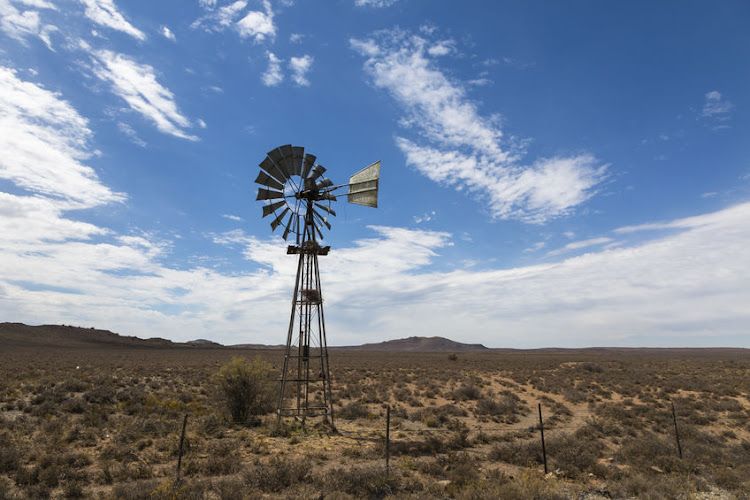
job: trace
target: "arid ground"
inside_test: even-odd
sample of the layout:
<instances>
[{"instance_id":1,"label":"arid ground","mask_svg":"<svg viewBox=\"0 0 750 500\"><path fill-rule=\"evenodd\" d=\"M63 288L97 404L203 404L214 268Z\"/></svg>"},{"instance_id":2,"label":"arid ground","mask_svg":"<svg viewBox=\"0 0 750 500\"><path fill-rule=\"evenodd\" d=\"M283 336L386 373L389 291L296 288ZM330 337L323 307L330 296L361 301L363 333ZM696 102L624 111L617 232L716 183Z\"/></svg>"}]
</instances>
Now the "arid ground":
<instances>
[{"instance_id":1,"label":"arid ground","mask_svg":"<svg viewBox=\"0 0 750 500\"><path fill-rule=\"evenodd\" d=\"M9 498L402 498L750 498L750 352L739 349L630 349L433 352L331 350L331 367L338 433L312 421L304 428L288 422L277 432L272 412L246 424L231 423L213 375L235 356L268 361L278 377L283 353L277 349L245 349L134 342L37 341L7 335L0 339L0 499ZM386 471L385 450L386 405L391 407L390 466ZM176 480L180 436L185 415L188 415L180 481ZM539 425L539 404L542 411L548 472L545 476Z\"/></svg>"}]
</instances>

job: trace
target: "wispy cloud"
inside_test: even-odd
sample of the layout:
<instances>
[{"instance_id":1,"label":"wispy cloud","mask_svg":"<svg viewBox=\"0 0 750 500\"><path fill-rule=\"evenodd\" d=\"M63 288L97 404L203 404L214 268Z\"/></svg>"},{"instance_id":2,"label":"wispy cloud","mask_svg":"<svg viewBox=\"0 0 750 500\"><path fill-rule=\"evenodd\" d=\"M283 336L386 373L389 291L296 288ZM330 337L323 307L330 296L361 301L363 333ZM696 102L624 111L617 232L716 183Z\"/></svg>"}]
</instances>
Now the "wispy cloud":
<instances>
[{"instance_id":1,"label":"wispy cloud","mask_svg":"<svg viewBox=\"0 0 750 500\"><path fill-rule=\"evenodd\" d=\"M222 7L215 11L212 11L196 20L191 25L192 28L202 27L208 31L221 31L231 26L235 20L247 6L247 0L238 0L230 4ZM214 8L215 2L203 2L204 7Z\"/></svg>"},{"instance_id":2,"label":"wispy cloud","mask_svg":"<svg viewBox=\"0 0 750 500\"><path fill-rule=\"evenodd\" d=\"M268 62L268 66L265 72L262 76L262 82L267 86L278 86L283 80L283 74L281 70L281 60L275 56L272 52L267 52Z\"/></svg>"},{"instance_id":3,"label":"wispy cloud","mask_svg":"<svg viewBox=\"0 0 750 500\"><path fill-rule=\"evenodd\" d=\"M118 122L117 126L120 131L124 134L135 144L141 147L146 147L147 143L138 137L136 132L129 124L122 122Z\"/></svg>"},{"instance_id":4,"label":"wispy cloud","mask_svg":"<svg viewBox=\"0 0 750 500\"><path fill-rule=\"evenodd\" d=\"M240 222L244 220L240 217L235 215L227 214L223 214L222 217L233 221Z\"/></svg>"},{"instance_id":5,"label":"wispy cloud","mask_svg":"<svg viewBox=\"0 0 750 500\"><path fill-rule=\"evenodd\" d=\"M89 19L98 24L114 30L123 32L137 39L142 41L146 39L146 35L127 21L123 15L119 12L113 0L80 0L85 7L85 14Z\"/></svg>"},{"instance_id":6,"label":"wispy cloud","mask_svg":"<svg viewBox=\"0 0 750 500\"><path fill-rule=\"evenodd\" d=\"M160 33L166 38L175 42L176 38L172 31L166 26L161 26L160 29Z\"/></svg>"},{"instance_id":7,"label":"wispy cloud","mask_svg":"<svg viewBox=\"0 0 750 500\"><path fill-rule=\"evenodd\" d=\"M100 183L93 169L81 162L91 157L88 143L92 134L87 121L66 101L57 94L31 82L21 80L12 69L0 67L0 151L0 176L26 190L55 199L57 209L85 208L123 200L125 195L115 193ZM40 206L34 212L39 213L52 210L48 205Z\"/></svg>"},{"instance_id":8,"label":"wispy cloud","mask_svg":"<svg viewBox=\"0 0 750 500\"><path fill-rule=\"evenodd\" d=\"M274 23L274 15L272 7L268 0L262 2L263 10L251 10L243 14L248 5L247 0L238 0L230 4L214 10L215 2L204 6L210 11L192 23L191 28L203 27L206 31L219 32L231 27L236 31L241 38L249 38L256 42L273 41L276 34L276 27Z\"/></svg>"},{"instance_id":9,"label":"wispy cloud","mask_svg":"<svg viewBox=\"0 0 750 500\"><path fill-rule=\"evenodd\" d=\"M174 95L157 81L154 69L149 65L139 63L125 55L106 50L90 51L94 61L93 72L100 79L111 83L113 92L127 102L132 109L153 122L160 131L177 137L192 140L199 140L196 136L186 133L185 129L191 126L191 121L180 112L174 99Z\"/></svg>"},{"instance_id":10,"label":"wispy cloud","mask_svg":"<svg viewBox=\"0 0 750 500\"><path fill-rule=\"evenodd\" d=\"M733 220L747 211L749 205L740 205L718 212L679 219L673 221L665 222L648 223L621 227L614 230L615 233L622 234L633 233L643 231L654 231L697 228L713 226L717 226L723 221L728 219Z\"/></svg>"},{"instance_id":11,"label":"wispy cloud","mask_svg":"<svg viewBox=\"0 0 750 500\"><path fill-rule=\"evenodd\" d=\"M311 68L314 61L313 57L309 55L305 55L301 57L293 57L290 59L289 66L292 73L292 80L299 86L309 86L310 82L307 75Z\"/></svg>"},{"instance_id":12,"label":"wispy cloud","mask_svg":"<svg viewBox=\"0 0 750 500\"><path fill-rule=\"evenodd\" d=\"M724 97L721 92L714 90L705 94L705 101L700 113L700 117L706 125L717 131L720 130L730 128L730 120L735 107L734 104Z\"/></svg>"},{"instance_id":13,"label":"wispy cloud","mask_svg":"<svg viewBox=\"0 0 750 500\"><path fill-rule=\"evenodd\" d=\"M53 50L50 35L59 30L56 26L48 24L44 24L41 20L39 11L34 9L46 9L57 10L57 7L49 2L43 1L23 2L23 6L28 8L20 10L8 0L0 0L0 29L10 37L24 43L27 36L35 36L40 38L47 46L51 50Z\"/></svg>"},{"instance_id":14,"label":"wispy cloud","mask_svg":"<svg viewBox=\"0 0 750 500\"><path fill-rule=\"evenodd\" d=\"M608 243L612 243L613 239L608 237L599 237L580 241L572 242L559 249L548 252L548 256L558 255L575 250L596 246L600 246Z\"/></svg>"},{"instance_id":15,"label":"wispy cloud","mask_svg":"<svg viewBox=\"0 0 750 500\"><path fill-rule=\"evenodd\" d=\"M431 212L425 213L421 216L414 216L413 219L415 223L416 224L420 224L424 222L429 222L436 216L436 212L437 211L433 210Z\"/></svg>"},{"instance_id":16,"label":"wispy cloud","mask_svg":"<svg viewBox=\"0 0 750 500\"><path fill-rule=\"evenodd\" d=\"M396 3L399 0L355 0L355 6L360 7L370 7L379 8L388 7Z\"/></svg>"},{"instance_id":17,"label":"wispy cloud","mask_svg":"<svg viewBox=\"0 0 750 500\"><path fill-rule=\"evenodd\" d=\"M453 42L440 39L432 41L436 30L423 30L423 35L415 35L399 30L378 32L366 39L351 39L351 46L365 58L365 71L375 86L386 90L407 114L401 124L417 132L423 141L396 136L396 143L407 158L407 163L429 178L444 185L471 192L486 202L490 216L498 218L514 218L537 223L569 213L592 196L596 187L605 177L606 167L590 154L565 157L541 158L529 165L521 162L523 150L506 141L496 116L485 117L479 111L478 104L469 99L467 86L444 75L431 54L446 55Z\"/></svg>"},{"instance_id":18,"label":"wispy cloud","mask_svg":"<svg viewBox=\"0 0 750 500\"><path fill-rule=\"evenodd\" d=\"M725 121L729 119L735 105L725 98L723 96L719 91L714 90L705 94L705 101L700 115L705 118L709 118L721 121Z\"/></svg>"}]
</instances>

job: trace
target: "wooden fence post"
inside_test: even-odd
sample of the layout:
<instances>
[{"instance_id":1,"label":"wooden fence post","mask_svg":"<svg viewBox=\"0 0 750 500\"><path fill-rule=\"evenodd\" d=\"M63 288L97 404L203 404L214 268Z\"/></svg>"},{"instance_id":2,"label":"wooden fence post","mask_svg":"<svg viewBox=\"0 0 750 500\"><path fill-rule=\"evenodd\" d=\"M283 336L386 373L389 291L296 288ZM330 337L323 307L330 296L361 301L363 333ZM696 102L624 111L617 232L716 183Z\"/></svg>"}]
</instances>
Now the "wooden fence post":
<instances>
[{"instance_id":1,"label":"wooden fence post","mask_svg":"<svg viewBox=\"0 0 750 500\"><path fill-rule=\"evenodd\" d=\"M676 418L676 414L674 404L675 403L671 402L671 405L673 420L675 434L676 442L678 450L679 458L681 459L683 458L682 453L677 423Z\"/></svg>"},{"instance_id":2,"label":"wooden fence post","mask_svg":"<svg viewBox=\"0 0 750 500\"><path fill-rule=\"evenodd\" d=\"M184 417L181 436L180 440L178 456L178 460L176 476L176 483L178 483L180 479L181 464L183 452L183 448L185 436L187 420L188 418L187 412Z\"/></svg>"},{"instance_id":3,"label":"wooden fence post","mask_svg":"<svg viewBox=\"0 0 750 500\"><path fill-rule=\"evenodd\" d=\"M542 418L541 403L538 404L539 418L539 422L541 438L542 449L544 466L544 470L545 476L548 472L546 450L544 436L543 420Z\"/></svg>"},{"instance_id":4,"label":"wooden fence post","mask_svg":"<svg viewBox=\"0 0 750 500\"><path fill-rule=\"evenodd\" d=\"M390 410L391 410L390 406L387 406L386 423L386 436L385 440L386 450L386 475L389 476L389 467L390 445Z\"/></svg>"}]
</instances>

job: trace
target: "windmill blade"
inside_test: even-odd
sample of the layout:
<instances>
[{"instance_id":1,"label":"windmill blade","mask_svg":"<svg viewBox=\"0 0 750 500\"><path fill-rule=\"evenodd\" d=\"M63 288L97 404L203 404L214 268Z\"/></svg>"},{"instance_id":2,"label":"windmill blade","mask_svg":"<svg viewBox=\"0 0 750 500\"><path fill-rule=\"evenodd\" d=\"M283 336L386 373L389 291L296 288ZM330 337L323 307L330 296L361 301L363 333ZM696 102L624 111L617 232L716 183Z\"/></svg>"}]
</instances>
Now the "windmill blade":
<instances>
[{"instance_id":1,"label":"windmill blade","mask_svg":"<svg viewBox=\"0 0 750 500\"><path fill-rule=\"evenodd\" d=\"M287 179L284 175L280 168L276 166L272 160L267 156L259 165L261 169L262 169L275 179L284 185Z\"/></svg>"},{"instance_id":2,"label":"windmill blade","mask_svg":"<svg viewBox=\"0 0 750 500\"><path fill-rule=\"evenodd\" d=\"M282 156L281 163L282 168L287 172L290 176L294 174L294 168L293 147L290 145L285 145L278 148Z\"/></svg>"},{"instance_id":3,"label":"windmill blade","mask_svg":"<svg viewBox=\"0 0 750 500\"><path fill-rule=\"evenodd\" d=\"M356 173L350 177L349 190L347 194L349 203L364 205L364 206L377 207L377 202L379 183L380 161L378 161Z\"/></svg>"},{"instance_id":4,"label":"windmill blade","mask_svg":"<svg viewBox=\"0 0 750 500\"><path fill-rule=\"evenodd\" d=\"M328 207L317 202L314 202L315 206L325 211L329 214L333 216L336 216L336 212L332 209Z\"/></svg>"},{"instance_id":5,"label":"windmill blade","mask_svg":"<svg viewBox=\"0 0 750 500\"><path fill-rule=\"evenodd\" d=\"M318 219L321 222L330 230L331 230L331 224L317 212L313 209L313 213Z\"/></svg>"},{"instance_id":6,"label":"windmill blade","mask_svg":"<svg viewBox=\"0 0 750 500\"><path fill-rule=\"evenodd\" d=\"M284 200L266 205L263 208L263 218L269 215L275 211L286 203Z\"/></svg>"},{"instance_id":7,"label":"windmill blade","mask_svg":"<svg viewBox=\"0 0 750 500\"><path fill-rule=\"evenodd\" d=\"M258 176L255 181L256 183L282 191L284 187L283 183L278 182L277 180L270 176L265 172L261 170Z\"/></svg>"},{"instance_id":8,"label":"windmill blade","mask_svg":"<svg viewBox=\"0 0 750 500\"><path fill-rule=\"evenodd\" d=\"M296 214L292 213L289 219L284 232L283 235L283 239L286 240L291 229L292 229L292 225L294 218L295 220L295 215Z\"/></svg>"},{"instance_id":9,"label":"windmill blade","mask_svg":"<svg viewBox=\"0 0 750 500\"><path fill-rule=\"evenodd\" d=\"M291 154L291 145L279 147L267 153L268 156L271 160L278 168L283 174L285 178L285 180L289 178L291 174L286 168L286 163L284 160L284 155L281 148L285 148L288 146L290 150L290 156Z\"/></svg>"},{"instance_id":10,"label":"windmill blade","mask_svg":"<svg viewBox=\"0 0 750 500\"><path fill-rule=\"evenodd\" d=\"M292 149L292 153L293 165L291 170L292 174L297 176L301 175L303 160L304 162L304 147L294 146Z\"/></svg>"},{"instance_id":11,"label":"windmill blade","mask_svg":"<svg viewBox=\"0 0 750 500\"><path fill-rule=\"evenodd\" d=\"M282 198L284 197L284 193L269 189L259 188L258 193L256 200L266 200Z\"/></svg>"},{"instance_id":12,"label":"windmill blade","mask_svg":"<svg viewBox=\"0 0 750 500\"><path fill-rule=\"evenodd\" d=\"M337 199L336 195L335 195L330 192L327 192L322 195L322 199L333 201L337 201Z\"/></svg>"},{"instance_id":13,"label":"windmill blade","mask_svg":"<svg viewBox=\"0 0 750 500\"><path fill-rule=\"evenodd\" d=\"M271 222L272 231L274 231L278 225L282 223L281 222L284 216L291 210L287 206L275 220Z\"/></svg>"},{"instance_id":14,"label":"windmill blade","mask_svg":"<svg viewBox=\"0 0 750 500\"><path fill-rule=\"evenodd\" d=\"M318 164L313 167L312 171L309 176L306 180L309 179L314 180L320 177L327 170L323 166Z\"/></svg>"},{"instance_id":15,"label":"windmill blade","mask_svg":"<svg viewBox=\"0 0 750 500\"><path fill-rule=\"evenodd\" d=\"M320 230L317 225L313 224L313 226L316 232L319 236L321 240L323 239L323 235L321 231Z\"/></svg>"},{"instance_id":16,"label":"windmill blade","mask_svg":"<svg viewBox=\"0 0 750 500\"><path fill-rule=\"evenodd\" d=\"M301 174L300 174L303 179L307 178L310 171L314 165L316 160L316 156L311 154L305 154L304 157L302 169Z\"/></svg>"}]
</instances>

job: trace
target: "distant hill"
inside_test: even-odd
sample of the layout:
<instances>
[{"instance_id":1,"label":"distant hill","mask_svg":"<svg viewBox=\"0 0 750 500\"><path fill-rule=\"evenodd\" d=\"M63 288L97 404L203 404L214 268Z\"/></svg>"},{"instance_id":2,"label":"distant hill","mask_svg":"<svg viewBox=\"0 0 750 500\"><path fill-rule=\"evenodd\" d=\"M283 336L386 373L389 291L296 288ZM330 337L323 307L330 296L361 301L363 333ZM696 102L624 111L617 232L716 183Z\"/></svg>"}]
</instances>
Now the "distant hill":
<instances>
[{"instance_id":1,"label":"distant hill","mask_svg":"<svg viewBox=\"0 0 750 500\"><path fill-rule=\"evenodd\" d=\"M392 340L376 343L365 344L360 346L350 346L336 348L341 349L381 351L427 352L443 351L459 352L489 350L483 344L468 344L456 342L446 338L440 337L419 337L415 336L410 338Z\"/></svg>"},{"instance_id":2,"label":"distant hill","mask_svg":"<svg viewBox=\"0 0 750 500\"><path fill-rule=\"evenodd\" d=\"M189 341L186 344L191 345L203 347L223 347L223 345L214 341L209 340L205 339L195 339L197 340Z\"/></svg>"},{"instance_id":3,"label":"distant hill","mask_svg":"<svg viewBox=\"0 0 750 500\"><path fill-rule=\"evenodd\" d=\"M122 336L107 330L59 325L52 325L30 326L19 323L0 323L0 347L32 347L36 346L57 347L145 347L167 348L182 345L160 338L143 339L131 336Z\"/></svg>"}]
</instances>

